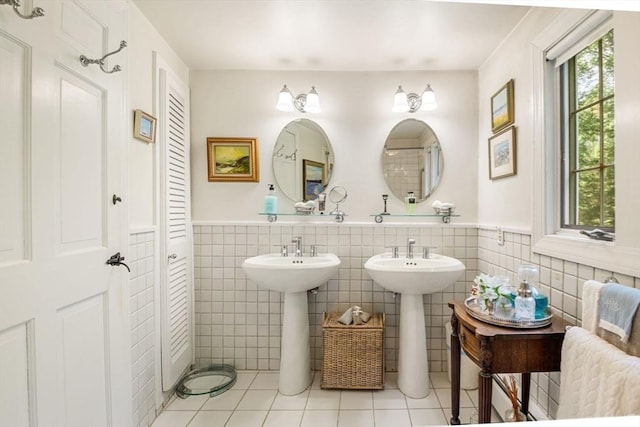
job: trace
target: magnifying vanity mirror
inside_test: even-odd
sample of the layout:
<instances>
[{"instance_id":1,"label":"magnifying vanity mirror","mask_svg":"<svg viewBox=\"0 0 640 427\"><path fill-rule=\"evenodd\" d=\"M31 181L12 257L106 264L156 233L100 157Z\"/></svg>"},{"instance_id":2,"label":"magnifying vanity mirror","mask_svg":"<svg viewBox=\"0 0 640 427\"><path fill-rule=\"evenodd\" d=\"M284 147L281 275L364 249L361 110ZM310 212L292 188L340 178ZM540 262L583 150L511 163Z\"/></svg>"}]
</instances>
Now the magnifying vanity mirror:
<instances>
[{"instance_id":1,"label":"magnifying vanity mirror","mask_svg":"<svg viewBox=\"0 0 640 427\"><path fill-rule=\"evenodd\" d=\"M444 159L441 146L435 133L429 125L417 119L405 119L397 124L391 131L386 140L382 155L382 161L384 177L392 193L403 202L408 192L413 192L418 202L426 200L438 186L441 178L444 166Z\"/></svg>"},{"instance_id":2,"label":"magnifying vanity mirror","mask_svg":"<svg viewBox=\"0 0 640 427\"><path fill-rule=\"evenodd\" d=\"M287 124L280 133L275 144L272 159L272 163L275 179L282 195L293 201L314 200L317 195L325 190L330 181L335 161L334 152L327 136L322 128L312 120L306 119L297 119Z\"/></svg>"}]
</instances>

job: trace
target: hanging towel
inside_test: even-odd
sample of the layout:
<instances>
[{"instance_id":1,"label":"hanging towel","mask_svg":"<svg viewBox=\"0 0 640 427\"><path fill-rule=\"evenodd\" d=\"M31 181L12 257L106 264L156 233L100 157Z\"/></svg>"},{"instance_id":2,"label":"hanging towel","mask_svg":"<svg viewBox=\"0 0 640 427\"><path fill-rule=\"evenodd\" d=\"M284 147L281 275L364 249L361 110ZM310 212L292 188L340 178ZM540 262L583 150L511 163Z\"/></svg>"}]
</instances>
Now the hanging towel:
<instances>
[{"instance_id":1,"label":"hanging towel","mask_svg":"<svg viewBox=\"0 0 640 427\"><path fill-rule=\"evenodd\" d=\"M569 329L565 335L561 357L560 400L557 415L557 419L636 415L640 413L640 358L628 355L585 329L576 326Z\"/></svg>"},{"instance_id":2,"label":"hanging towel","mask_svg":"<svg viewBox=\"0 0 640 427\"><path fill-rule=\"evenodd\" d=\"M634 318L640 304L640 290L621 285L613 284L609 286L603 287L601 291L599 309L599 326L604 329L614 333L621 337L622 342L628 342Z\"/></svg>"},{"instance_id":3,"label":"hanging towel","mask_svg":"<svg viewBox=\"0 0 640 427\"><path fill-rule=\"evenodd\" d=\"M590 332L595 333L599 322L599 317L598 313L601 289L606 286L609 286L594 280L589 280L584 283L584 286L582 296L582 327Z\"/></svg>"}]
</instances>

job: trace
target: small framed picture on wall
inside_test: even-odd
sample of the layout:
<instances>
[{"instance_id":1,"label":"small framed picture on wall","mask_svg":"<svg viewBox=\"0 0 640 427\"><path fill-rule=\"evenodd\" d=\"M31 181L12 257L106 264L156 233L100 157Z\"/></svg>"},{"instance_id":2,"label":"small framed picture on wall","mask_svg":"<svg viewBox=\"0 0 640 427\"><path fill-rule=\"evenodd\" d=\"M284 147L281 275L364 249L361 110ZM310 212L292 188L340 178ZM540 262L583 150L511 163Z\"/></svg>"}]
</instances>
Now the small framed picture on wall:
<instances>
[{"instance_id":1,"label":"small framed picture on wall","mask_svg":"<svg viewBox=\"0 0 640 427\"><path fill-rule=\"evenodd\" d=\"M489 178L492 180L509 176L515 175L517 171L516 142L516 127L512 126L491 137L488 144L489 154Z\"/></svg>"},{"instance_id":2,"label":"small framed picture on wall","mask_svg":"<svg viewBox=\"0 0 640 427\"><path fill-rule=\"evenodd\" d=\"M514 123L514 80L511 79L491 97L491 128L493 133L495 133Z\"/></svg>"},{"instance_id":3,"label":"small framed picture on wall","mask_svg":"<svg viewBox=\"0 0 640 427\"><path fill-rule=\"evenodd\" d=\"M134 125L133 136L138 139L142 140L146 142L151 143L155 142L156 126L157 119L150 115L139 109L134 111Z\"/></svg>"}]
</instances>

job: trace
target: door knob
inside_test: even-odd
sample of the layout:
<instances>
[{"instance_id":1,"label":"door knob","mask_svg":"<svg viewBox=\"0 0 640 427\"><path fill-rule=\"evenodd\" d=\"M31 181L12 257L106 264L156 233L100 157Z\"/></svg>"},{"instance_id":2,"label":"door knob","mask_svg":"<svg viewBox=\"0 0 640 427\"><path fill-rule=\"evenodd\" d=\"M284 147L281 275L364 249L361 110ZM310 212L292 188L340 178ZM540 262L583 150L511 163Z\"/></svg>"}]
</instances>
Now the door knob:
<instances>
[{"instance_id":1,"label":"door knob","mask_svg":"<svg viewBox=\"0 0 640 427\"><path fill-rule=\"evenodd\" d=\"M177 259L177 254L173 253L169 255L168 258L168 259L173 260Z\"/></svg>"}]
</instances>

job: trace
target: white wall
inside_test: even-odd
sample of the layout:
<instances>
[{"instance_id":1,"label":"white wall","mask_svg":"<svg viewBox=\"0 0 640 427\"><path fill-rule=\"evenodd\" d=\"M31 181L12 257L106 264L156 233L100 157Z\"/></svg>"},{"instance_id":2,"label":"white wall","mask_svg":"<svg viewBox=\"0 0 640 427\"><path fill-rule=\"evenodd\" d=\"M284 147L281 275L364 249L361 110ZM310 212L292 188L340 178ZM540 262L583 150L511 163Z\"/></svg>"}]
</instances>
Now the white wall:
<instances>
[{"instance_id":1,"label":"white wall","mask_svg":"<svg viewBox=\"0 0 640 427\"><path fill-rule=\"evenodd\" d=\"M157 117L157 113L153 108L153 52L157 51L184 83L188 84L189 72L188 68L134 4L130 1L129 32L129 39L127 49L129 65L129 99L130 121L127 125L129 129L133 129L133 110L140 109ZM154 157L155 145L133 138L131 130L127 134L130 139L129 150L129 191L127 203L129 210L131 228L136 228L154 225Z\"/></svg>"},{"instance_id":2,"label":"white wall","mask_svg":"<svg viewBox=\"0 0 640 427\"><path fill-rule=\"evenodd\" d=\"M262 211L268 184L274 181L271 165L271 157L277 136L288 122L304 115L300 113L283 113L275 109L278 93L285 82L294 94L308 91L314 84L321 97L322 113L303 116L318 123L328 135L336 155L335 170L330 185L345 185L350 197L342 207L347 214L346 222L374 222L369 215L383 210L381 194L390 192L384 180L381 163L381 154L387 134L402 119L411 117L423 120L431 126L440 139L445 156L444 178L434 196L417 208L419 212L432 213L431 201L438 199L456 203L463 222L476 222L477 197L477 80L475 71L431 72L292 72L270 71L192 71L190 75L192 131L191 149L193 221L266 221L256 214ZM206 137L257 137L259 142L260 166L260 183L208 183L207 176ZM393 96L399 83L408 92L421 92L429 82L438 96L439 110L414 114L390 112ZM405 211L403 202L394 198L389 202L389 211L396 213ZM280 207L290 206L294 203L281 197Z\"/></svg>"}]
</instances>

